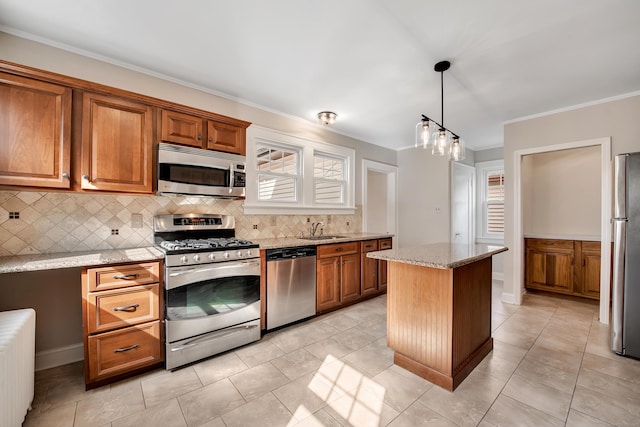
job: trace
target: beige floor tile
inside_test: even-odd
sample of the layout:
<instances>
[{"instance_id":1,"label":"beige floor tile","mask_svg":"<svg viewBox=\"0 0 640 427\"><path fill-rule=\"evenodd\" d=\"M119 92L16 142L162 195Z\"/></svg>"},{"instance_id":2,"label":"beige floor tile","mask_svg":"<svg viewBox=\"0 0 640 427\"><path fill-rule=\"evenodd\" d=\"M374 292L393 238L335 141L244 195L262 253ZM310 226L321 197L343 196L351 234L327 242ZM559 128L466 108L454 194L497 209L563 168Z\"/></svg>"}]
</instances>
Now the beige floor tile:
<instances>
[{"instance_id":1,"label":"beige floor tile","mask_svg":"<svg viewBox=\"0 0 640 427\"><path fill-rule=\"evenodd\" d=\"M566 419L571 403L572 393L562 392L555 388L550 387L533 380L517 375L513 375L502 392L502 394L555 417L563 421Z\"/></svg>"},{"instance_id":2,"label":"beige floor tile","mask_svg":"<svg viewBox=\"0 0 640 427\"><path fill-rule=\"evenodd\" d=\"M198 425L198 427L226 427L221 417L217 417L208 421L203 424Z\"/></svg>"},{"instance_id":3,"label":"beige floor tile","mask_svg":"<svg viewBox=\"0 0 640 427\"><path fill-rule=\"evenodd\" d=\"M344 425L368 427L382 426L386 425L399 415L400 413L384 402L384 390L382 386L377 386L369 379L365 379L361 386L330 402L324 409L328 413Z\"/></svg>"},{"instance_id":4,"label":"beige floor tile","mask_svg":"<svg viewBox=\"0 0 640 427\"><path fill-rule=\"evenodd\" d=\"M312 322L290 329L279 331L272 337L268 340L280 349L285 354L304 347L334 335L340 331L330 325L323 322Z\"/></svg>"},{"instance_id":5,"label":"beige floor tile","mask_svg":"<svg viewBox=\"0 0 640 427\"><path fill-rule=\"evenodd\" d=\"M518 375L541 384L548 386L565 393L573 393L577 379L578 373L576 372L565 371L552 365L536 362L525 358L520 364L515 372Z\"/></svg>"},{"instance_id":6,"label":"beige floor tile","mask_svg":"<svg viewBox=\"0 0 640 427\"><path fill-rule=\"evenodd\" d=\"M422 426L439 427L455 427L458 425L440 415L416 401L389 424L390 427L418 427Z\"/></svg>"},{"instance_id":7,"label":"beige floor tile","mask_svg":"<svg viewBox=\"0 0 640 427\"><path fill-rule=\"evenodd\" d=\"M612 427L612 425L602 421L578 411L571 409L566 423L566 427Z\"/></svg>"},{"instance_id":8,"label":"beige floor tile","mask_svg":"<svg viewBox=\"0 0 640 427\"><path fill-rule=\"evenodd\" d=\"M310 372L315 370L321 366L322 360L316 357L305 349L299 349L271 361L271 364L277 368L292 381Z\"/></svg>"},{"instance_id":9,"label":"beige floor tile","mask_svg":"<svg viewBox=\"0 0 640 427\"><path fill-rule=\"evenodd\" d=\"M352 328L360 324L356 320L351 317L347 316L341 312L335 312L325 316L323 319L320 320L320 321L329 325L339 331L344 331Z\"/></svg>"},{"instance_id":10,"label":"beige floor tile","mask_svg":"<svg viewBox=\"0 0 640 427\"><path fill-rule=\"evenodd\" d=\"M272 392L298 420L308 417L324 407L329 401L334 400L345 392L338 389L335 384L317 372L312 372L297 379L276 389Z\"/></svg>"},{"instance_id":11,"label":"beige floor tile","mask_svg":"<svg viewBox=\"0 0 640 427\"><path fill-rule=\"evenodd\" d=\"M450 392L436 386L434 386L422 395L418 400L423 405L451 421L461 426L474 426L478 424L492 403L481 398L457 392Z\"/></svg>"},{"instance_id":12,"label":"beige floor tile","mask_svg":"<svg viewBox=\"0 0 640 427\"><path fill-rule=\"evenodd\" d=\"M74 384L68 381L64 381L59 385L51 385L47 391L44 399L36 410L43 412L55 407L79 401L94 396L110 392L110 386L106 386L87 391L85 390L84 379L80 383Z\"/></svg>"},{"instance_id":13,"label":"beige floor tile","mask_svg":"<svg viewBox=\"0 0 640 427\"><path fill-rule=\"evenodd\" d=\"M112 427L155 427L159 426L186 427L187 425L177 400L176 398L163 402L157 405L149 407L146 410L112 421Z\"/></svg>"},{"instance_id":14,"label":"beige floor tile","mask_svg":"<svg viewBox=\"0 0 640 427\"><path fill-rule=\"evenodd\" d=\"M305 347L305 349L319 359L323 360L326 356L330 355L337 358L340 358L360 348L360 347L354 349L337 339L337 335L322 340Z\"/></svg>"},{"instance_id":15,"label":"beige floor tile","mask_svg":"<svg viewBox=\"0 0 640 427\"><path fill-rule=\"evenodd\" d=\"M640 418L640 399L637 399L635 403L630 405L628 401L622 401L607 394L598 392L579 385L576 388L571 406L571 408L596 418L617 426L638 426Z\"/></svg>"},{"instance_id":16,"label":"beige floor tile","mask_svg":"<svg viewBox=\"0 0 640 427\"><path fill-rule=\"evenodd\" d=\"M322 409L312 414L308 414L305 417L302 411L297 415L302 418L300 421L288 425L288 427L340 427L344 425L332 416L326 411Z\"/></svg>"},{"instance_id":17,"label":"beige floor tile","mask_svg":"<svg viewBox=\"0 0 640 427\"><path fill-rule=\"evenodd\" d=\"M377 385L383 387L384 391L384 402L396 410L400 412L406 409L419 397L434 385L422 378L398 366L392 365L371 379Z\"/></svg>"},{"instance_id":18,"label":"beige floor tile","mask_svg":"<svg viewBox=\"0 0 640 427\"><path fill-rule=\"evenodd\" d=\"M508 380L518 366L518 362L513 362L497 356L495 352L491 352L482 360L474 370L474 372L483 372L496 378L504 380Z\"/></svg>"},{"instance_id":19,"label":"beige floor tile","mask_svg":"<svg viewBox=\"0 0 640 427\"><path fill-rule=\"evenodd\" d=\"M248 401L255 399L266 393L278 388L290 381L284 374L269 362L268 362L231 376L229 379L245 399Z\"/></svg>"},{"instance_id":20,"label":"beige floor tile","mask_svg":"<svg viewBox=\"0 0 640 427\"><path fill-rule=\"evenodd\" d=\"M640 383L628 381L620 378L614 377L593 370L582 368L579 374L577 384L608 396L621 402L626 402L630 405L640 405Z\"/></svg>"},{"instance_id":21,"label":"beige floor tile","mask_svg":"<svg viewBox=\"0 0 640 427\"><path fill-rule=\"evenodd\" d=\"M584 352L586 345L587 339L586 335L580 339L575 338L577 337L564 336L551 332L546 329L540 334L536 342L536 345L540 345L551 349L572 352Z\"/></svg>"},{"instance_id":22,"label":"beige floor tile","mask_svg":"<svg viewBox=\"0 0 640 427\"><path fill-rule=\"evenodd\" d=\"M534 332L512 331L508 330L505 326L506 322L500 327L492 334L494 339L504 342L523 349L528 350L532 347L536 340L538 336L538 334Z\"/></svg>"},{"instance_id":23,"label":"beige floor tile","mask_svg":"<svg viewBox=\"0 0 640 427\"><path fill-rule=\"evenodd\" d=\"M132 382L123 384L117 383L111 385L109 393L102 393L98 395L94 395L77 403L75 422L73 427L92 427L104 424L131 414L143 411L145 408L144 400L141 386L139 382Z\"/></svg>"},{"instance_id":24,"label":"beige floor tile","mask_svg":"<svg viewBox=\"0 0 640 427\"><path fill-rule=\"evenodd\" d=\"M271 393L267 393L262 396L235 409L223 415L222 419L227 427L267 426L285 426L294 421L293 416L281 402Z\"/></svg>"},{"instance_id":25,"label":"beige floor tile","mask_svg":"<svg viewBox=\"0 0 640 427\"><path fill-rule=\"evenodd\" d=\"M494 335L493 348L492 352L494 356L511 362L518 363L524 358L527 353L527 349L523 349L517 346L498 340Z\"/></svg>"},{"instance_id":26,"label":"beige floor tile","mask_svg":"<svg viewBox=\"0 0 640 427\"><path fill-rule=\"evenodd\" d=\"M161 402L169 400L194 390L201 388L202 384L199 379L192 366L191 366L171 372L167 371L166 374L156 376L150 379L141 381L142 390L144 395L144 399L146 407L154 406Z\"/></svg>"},{"instance_id":27,"label":"beige floor tile","mask_svg":"<svg viewBox=\"0 0 640 427\"><path fill-rule=\"evenodd\" d=\"M235 351L234 353L245 363L247 367L253 367L262 364L285 354L281 349L276 346L269 340L263 340L249 345Z\"/></svg>"},{"instance_id":28,"label":"beige floor tile","mask_svg":"<svg viewBox=\"0 0 640 427\"><path fill-rule=\"evenodd\" d=\"M392 350L386 346L386 340L383 338L368 345L344 357L342 360L346 363L356 368L367 376L372 377L376 375L393 364L393 350Z\"/></svg>"},{"instance_id":29,"label":"beige floor tile","mask_svg":"<svg viewBox=\"0 0 640 427\"><path fill-rule=\"evenodd\" d=\"M249 367L240 359L236 353L230 352L207 360L194 365L193 368L201 382L204 385L210 384L245 370Z\"/></svg>"},{"instance_id":30,"label":"beige floor tile","mask_svg":"<svg viewBox=\"0 0 640 427\"><path fill-rule=\"evenodd\" d=\"M606 358L596 355L585 353L582 366L583 368L592 370L621 379L633 382L640 383L640 361L635 360L619 356L613 359Z\"/></svg>"},{"instance_id":31,"label":"beige floor tile","mask_svg":"<svg viewBox=\"0 0 640 427\"><path fill-rule=\"evenodd\" d=\"M73 427L77 402L73 402L65 405L61 405L53 407L49 410L38 413L29 412L26 417L25 421L22 426L25 427Z\"/></svg>"},{"instance_id":32,"label":"beige floor tile","mask_svg":"<svg viewBox=\"0 0 640 427\"><path fill-rule=\"evenodd\" d=\"M241 395L228 378L226 378L214 383L210 384L202 388L189 392L177 398L188 426L197 426L216 418L246 403Z\"/></svg>"},{"instance_id":33,"label":"beige floor tile","mask_svg":"<svg viewBox=\"0 0 640 427\"><path fill-rule=\"evenodd\" d=\"M563 426L565 422L554 417L511 398L503 395L500 395L485 416L484 420L492 425L500 426L537 427L546 427Z\"/></svg>"},{"instance_id":34,"label":"beige floor tile","mask_svg":"<svg viewBox=\"0 0 640 427\"><path fill-rule=\"evenodd\" d=\"M525 357L525 360L528 360L553 366L569 372L578 372L582 361L583 352L570 352L550 349L540 345L534 345L530 350Z\"/></svg>"}]
</instances>

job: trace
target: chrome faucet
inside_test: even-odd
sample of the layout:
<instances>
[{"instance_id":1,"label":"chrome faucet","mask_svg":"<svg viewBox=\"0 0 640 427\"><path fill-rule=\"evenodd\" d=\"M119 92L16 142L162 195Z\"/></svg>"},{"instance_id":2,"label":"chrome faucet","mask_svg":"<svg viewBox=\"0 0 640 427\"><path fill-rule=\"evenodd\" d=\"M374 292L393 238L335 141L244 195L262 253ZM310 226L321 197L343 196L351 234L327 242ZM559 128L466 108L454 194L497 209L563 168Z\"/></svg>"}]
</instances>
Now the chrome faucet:
<instances>
[{"instance_id":1,"label":"chrome faucet","mask_svg":"<svg viewBox=\"0 0 640 427\"><path fill-rule=\"evenodd\" d=\"M316 223L312 223L311 227L310 228L310 237L314 237L318 227L320 226L324 227L324 223L322 222L318 222ZM322 234L323 230L322 228L320 234Z\"/></svg>"}]
</instances>

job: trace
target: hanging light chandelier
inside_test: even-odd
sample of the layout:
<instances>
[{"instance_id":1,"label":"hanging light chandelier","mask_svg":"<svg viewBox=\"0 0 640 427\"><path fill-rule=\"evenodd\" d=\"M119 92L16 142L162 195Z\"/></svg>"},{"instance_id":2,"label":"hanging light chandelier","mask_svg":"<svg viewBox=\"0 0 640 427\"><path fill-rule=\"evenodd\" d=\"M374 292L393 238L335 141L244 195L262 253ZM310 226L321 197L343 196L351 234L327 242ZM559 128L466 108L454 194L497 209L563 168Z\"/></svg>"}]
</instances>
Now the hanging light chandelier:
<instances>
[{"instance_id":1,"label":"hanging light chandelier","mask_svg":"<svg viewBox=\"0 0 640 427\"><path fill-rule=\"evenodd\" d=\"M435 64L434 71L441 73L441 124L424 115L421 116L421 120L416 124L416 137L415 148L421 146L425 149L430 149L433 155L448 156L450 160L455 161L465 160L465 150L464 141L456 134L444 126L443 99L444 95L443 84L443 73L450 68L451 63L448 61L442 61Z\"/></svg>"}]
</instances>

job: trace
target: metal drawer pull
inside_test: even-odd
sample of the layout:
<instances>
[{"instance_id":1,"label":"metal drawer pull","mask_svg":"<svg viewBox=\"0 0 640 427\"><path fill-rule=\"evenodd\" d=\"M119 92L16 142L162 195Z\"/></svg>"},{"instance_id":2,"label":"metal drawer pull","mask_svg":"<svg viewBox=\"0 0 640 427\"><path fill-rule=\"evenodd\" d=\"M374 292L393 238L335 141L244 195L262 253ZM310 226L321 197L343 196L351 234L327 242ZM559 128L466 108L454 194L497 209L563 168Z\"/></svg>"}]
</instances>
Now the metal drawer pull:
<instances>
[{"instance_id":1,"label":"metal drawer pull","mask_svg":"<svg viewBox=\"0 0 640 427\"><path fill-rule=\"evenodd\" d=\"M141 347L137 344L135 344L133 345L128 347L117 349L114 350L114 353L121 353L129 351Z\"/></svg>"},{"instance_id":2,"label":"metal drawer pull","mask_svg":"<svg viewBox=\"0 0 640 427\"><path fill-rule=\"evenodd\" d=\"M139 307L139 304L135 304L131 305L113 308L113 311L135 311L136 308Z\"/></svg>"},{"instance_id":3,"label":"metal drawer pull","mask_svg":"<svg viewBox=\"0 0 640 427\"><path fill-rule=\"evenodd\" d=\"M130 279L134 279L140 276L136 273L133 274L121 275L115 275L114 274L113 279L125 279L123 280Z\"/></svg>"}]
</instances>

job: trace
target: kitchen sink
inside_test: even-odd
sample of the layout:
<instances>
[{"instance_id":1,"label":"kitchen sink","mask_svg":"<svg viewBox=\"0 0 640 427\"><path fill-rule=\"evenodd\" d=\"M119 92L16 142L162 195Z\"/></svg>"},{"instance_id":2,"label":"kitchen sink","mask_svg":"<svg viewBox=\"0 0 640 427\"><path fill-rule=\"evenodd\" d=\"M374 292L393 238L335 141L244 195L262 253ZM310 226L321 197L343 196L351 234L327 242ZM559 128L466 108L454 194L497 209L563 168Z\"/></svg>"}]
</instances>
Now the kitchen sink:
<instances>
[{"instance_id":1,"label":"kitchen sink","mask_svg":"<svg viewBox=\"0 0 640 427\"><path fill-rule=\"evenodd\" d=\"M299 239L306 240L326 240L342 238L346 237L347 236L335 235L322 235L318 236L315 236L299 237Z\"/></svg>"}]
</instances>

